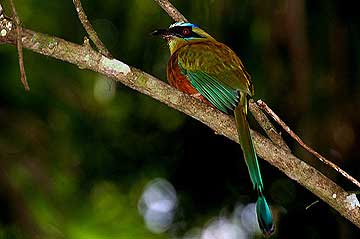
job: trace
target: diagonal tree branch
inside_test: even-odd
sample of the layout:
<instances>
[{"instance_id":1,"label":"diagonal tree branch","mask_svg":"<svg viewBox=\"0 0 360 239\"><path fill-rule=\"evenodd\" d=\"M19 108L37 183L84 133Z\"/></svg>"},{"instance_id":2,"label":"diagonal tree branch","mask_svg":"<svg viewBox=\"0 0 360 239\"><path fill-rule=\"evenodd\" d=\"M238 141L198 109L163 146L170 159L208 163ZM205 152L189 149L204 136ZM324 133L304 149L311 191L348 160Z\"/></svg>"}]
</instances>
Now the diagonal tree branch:
<instances>
[{"instance_id":1,"label":"diagonal tree branch","mask_svg":"<svg viewBox=\"0 0 360 239\"><path fill-rule=\"evenodd\" d=\"M312 148L303 142L301 138L292 131L289 126L287 126L285 122L282 120L280 118L266 103L261 100L258 100L257 103L260 107L276 121L288 134L306 150L325 164L333 168L334 169L358 187L360 188L360 183L354 178L338 166L330 161L328 160L317 152Z\"/></svg>"},{"instance_id":2,"label":"diagonal tree branch","mask_svg":"<svg viewBox=\"0 0 360 239\"><path fill-rule=\"evenodd\" d=\"M252 114L263 129L272 142L276 145L288 152L292 152L288 146L285 142L281 135L280 135L267 117L264 113L259 107L257 103L252 100L254 99L250 99L249 104L249 108Z\"/></svg>"},{"instance_id":3,"label":"diagonal tree branch","mask_svg":"<svg viewBox=\"0 0 360 239\"><path fill-rule=\"evenodd\" d=\"M233 118L228 116L188 95L182 93L165 83L148 74L115 59L110 59L93 50L89 47L72 43L59 38L32 31L24 28L22 38L24 47L40 54L52 57L78 66L82 69L88 69L104 75L122 83L138 91L164 103L171 107L180 111L202 122L220 134L236 142L237 142L237 135L235 125ZM360 228L360 207L355 195L347 192L313 167L307 164L289 152L279 147L263 136L252 130L252 135L258 155L279 169L292 179L296 181L309 190L336 210L343 216ZM7 29L5 34L0 35L0 43L16 44L16 29L12 28L11 30ZM0 21L0 33L8 25L13 25L9 19L5 18Z\"/></svg>"}]
</instances>

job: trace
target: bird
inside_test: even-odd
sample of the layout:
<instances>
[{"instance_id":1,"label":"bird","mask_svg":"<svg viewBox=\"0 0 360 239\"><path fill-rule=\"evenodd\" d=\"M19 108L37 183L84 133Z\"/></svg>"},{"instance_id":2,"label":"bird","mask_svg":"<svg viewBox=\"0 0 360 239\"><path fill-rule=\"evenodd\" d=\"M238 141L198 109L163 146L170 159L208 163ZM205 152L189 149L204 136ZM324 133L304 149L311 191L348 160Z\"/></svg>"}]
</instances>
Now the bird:
<instances>
[{"instance_id":1,"label":"bird","mask_svg":"<svg viewBox=\"0 0 360 239\"><path fill-rule=\"evenodd\" d=\"M191 95L223 112L224 113L235 117L236 126L240 143L253 187L257 192L258 196L256 204L256 211L259 227L265 236L270 236L274 231L274 225L272 213L264 195L264 188L257 157L250 131L249 125L247 120L248 100L254 96L254 87L250 75L246 70L242 62L235 52L226 45L218 41L205 31L195 24L187 22L175 22L166 29L158 29L153 31L152 35L159 36L166 40L170 51L170 56L167 66L167 77L169 84L181 91Z\"/></svg>"}]
</instances>

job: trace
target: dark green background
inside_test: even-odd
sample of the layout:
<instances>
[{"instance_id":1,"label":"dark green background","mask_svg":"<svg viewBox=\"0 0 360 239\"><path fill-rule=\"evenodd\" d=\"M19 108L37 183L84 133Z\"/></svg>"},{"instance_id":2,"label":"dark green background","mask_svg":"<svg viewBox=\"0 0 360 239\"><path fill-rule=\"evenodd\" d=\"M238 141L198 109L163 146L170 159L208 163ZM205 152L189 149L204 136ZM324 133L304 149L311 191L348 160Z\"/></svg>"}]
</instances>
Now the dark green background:
<instances>
[{"instance_id":1,"label":"dark green background","mask_svg":"<svg viewBox=\"0 0 360 239\"><path fill-rule=\"evenodd\" d=\"M25 50L25 65L31 92L25 92L20 82L16 49L8 45L0 45L0 238L33 238L37 234L41 238L180 238L187 231L196 227L201 228L224 211L232 211L236 204L254 202L255 198L239 146L224 137L216 135L204 125L152 99L119 84L115 86L98 74ZM328 158L339 165L356 178L360 177L360 142L359 138L360 120L360 33L359 28L360 18L355 4L350 1L315 1L205 0L179 1L172 2L186 17L232 48L241 58L252 76L255 86L255 99L263 99L308 143ZM165 42L149 35L152 30L166 27L173 22L153 0L105 0L101 1L83 1L83 6L102 40L116 58L165 80L165 69L169 53ZM354 238L360 234L358 229L322 201L306 210L306 206L317 200L315 196L261 159L260 161L268 199L276 214L277 231L273 238ZM14 0L24 27L81 44L85 33L77 17L72 1ZM162 234L151 233L146 227L136 207L144 187L150 180L158 177L166 178L176 189L179 201L174 223L179 225ZM316 167L347 190L357 190L354 186L344 180L335 172L324 166L284 135L294 153ZM3 2L7 15L11 15L7 1ZM255 120L249 119L252 127L259 130Z\"/></svg>"}]
</instances>

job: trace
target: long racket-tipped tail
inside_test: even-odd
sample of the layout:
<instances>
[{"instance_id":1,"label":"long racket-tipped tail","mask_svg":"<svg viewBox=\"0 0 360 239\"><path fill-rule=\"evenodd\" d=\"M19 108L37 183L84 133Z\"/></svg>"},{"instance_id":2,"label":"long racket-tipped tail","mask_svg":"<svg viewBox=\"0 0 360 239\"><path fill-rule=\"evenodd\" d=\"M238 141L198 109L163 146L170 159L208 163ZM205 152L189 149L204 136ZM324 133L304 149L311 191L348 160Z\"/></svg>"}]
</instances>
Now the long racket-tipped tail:
<instances>
[{"instance_id":1,"label":"long racket-tipped tail","mask_svg":"<svg viewBox=\"0 0 360 239\"><path fill-rule=\"evenodd\" d=\"M239 137L239 141L242 149L251 180L255 189L257 190L258 194L258 199L256 205L256 210L259 226L263 233L267 236L271 235L274 231L274 227L272 215L269 207L265 198L263 194L263 184L261 175L256 154L252 139L250 133L250 129L246 118L247 110L247 100L245 95L241 94L239 104L236 108L234 112L237 129Z\"/></svg>"}]
</instances>

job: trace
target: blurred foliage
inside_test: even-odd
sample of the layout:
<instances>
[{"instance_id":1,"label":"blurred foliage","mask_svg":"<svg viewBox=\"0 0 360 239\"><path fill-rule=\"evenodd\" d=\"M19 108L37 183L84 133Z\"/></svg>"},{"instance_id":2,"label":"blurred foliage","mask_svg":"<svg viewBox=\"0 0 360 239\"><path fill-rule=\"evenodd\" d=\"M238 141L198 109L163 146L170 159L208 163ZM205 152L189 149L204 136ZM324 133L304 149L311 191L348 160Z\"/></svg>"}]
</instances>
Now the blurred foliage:
<instances>
[{"instance_id":1,"label":"blurred foliage","mask_svg":"<svg viewBox=\"0 0 360 239\"><path fill-rule=\"evenodd\" d=\"M79 69L72 65L25 50L25 65L31 92L25 92L20 84L16 49L12 46L0 45L0 56L0 238L81 238L92 239L115 238L160 238L179 237L192 228L202 227L222 210L231 210L237 202L248 203L255 199L239 147L225 138L215 135L206 127L192 119L150 98L107 80L95 73ZM243 60L254 80L257 98L265 100L304 140L343 168L356 178L360 177L359 157L360 139L360 40L359 17L355 3L337 0L327 1L279 0L275 1L245 0L209 0L181 1L172 2L186 17L235 50ZM150 36L151 30L168 26L173 21L152 0L84 1L83 5L92 23L114 56L163 80L169 51L164 42ZM322 202L304 210L317 198L268 164L261 161L266 190L276 213L277 233L273 238L353 238L360 231ZM85 34L71 1L16 0L17 10L25 27L81 44ZM164 233L154 233L148 230L137 208L144 186L155 177L167 178L177 191L179 203L173 227ZM316 161L285 136L294 153L305 159L348 190L354 190L353 186L345 181L335 172ZM3 1L6 13L10 15L7 1ZM253 128L259 128L252 120Z\"/></svg>"}]
</instances>

